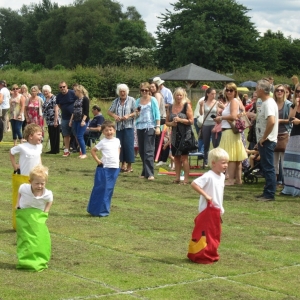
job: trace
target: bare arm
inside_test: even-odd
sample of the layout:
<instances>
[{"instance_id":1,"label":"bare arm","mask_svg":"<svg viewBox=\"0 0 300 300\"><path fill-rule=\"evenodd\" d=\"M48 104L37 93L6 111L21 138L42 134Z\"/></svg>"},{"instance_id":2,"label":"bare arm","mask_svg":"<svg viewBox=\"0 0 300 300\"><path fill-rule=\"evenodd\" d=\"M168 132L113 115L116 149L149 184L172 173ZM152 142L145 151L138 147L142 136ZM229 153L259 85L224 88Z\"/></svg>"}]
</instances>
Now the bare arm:
<instances>
[{"instance_id":1,"label":"bare arm","mask_svg":"<svg viewBox=\"0 0 300 300\"><path fill-rule=\"evenodd\" d=\"M211 201L212 199L212 197L210 196L202 189L194 182L193 183L192 181L191 186L196 192L204 197L207 201Z\"/></svg>"},{"instance_id":2,"label":"bare arm","mask_svg":"<svg viewBox=\"0 0 300 300\"><path fill-rule=\"evenodd\" d=\"M96 152L99 150L95 147L94 146L91 150L91 154L94 159L97 163L98 165L102 163L102 162L98 157Z\"/></svg>"},{"instance_id":3,"label":"bare arm","mask_svg":"<svg viewBox=\"0 0 300 300\"><path fill-rule=\"evenodd\" d=\"M46 206L45 204L44 212L47 213L49 212L53 202L51 201L52 202L47 202Z\"/></svg>"},{"instance_id":4,"label":"bare arm","mask_svg":"<svg viewBox=\"0 0 300 300\"><path fill-rule=\"evenodd\" d=\"M16 163L15 156L10 153L10 160L14 170L16 171L16 170L20 168L19 164Z\"/></svg>"},{"instance_id":5,"label":"bare arm","mask_svg":"<svg viewBox=\"0 0 300 300\"><path fill-rule=\"evenodd\" d=\"M268 135L271 133L275 124L275 116L268 116L267 121L266 128L264 132L263 136L259 142L260 145L263 146L263 142L266 140L267 140Z\"/></svg>"},{"instance_id":6,"label":"bare arm","mask_svg":"<svg viewBox=\"0 0 300 300\"><path fill-rule=\"evenodd\" d=\"M19 194L18 192L18 197L17 202L15 208L16 209L18 209L21 196L20 192Z\"/></svg>"}]
</instances>

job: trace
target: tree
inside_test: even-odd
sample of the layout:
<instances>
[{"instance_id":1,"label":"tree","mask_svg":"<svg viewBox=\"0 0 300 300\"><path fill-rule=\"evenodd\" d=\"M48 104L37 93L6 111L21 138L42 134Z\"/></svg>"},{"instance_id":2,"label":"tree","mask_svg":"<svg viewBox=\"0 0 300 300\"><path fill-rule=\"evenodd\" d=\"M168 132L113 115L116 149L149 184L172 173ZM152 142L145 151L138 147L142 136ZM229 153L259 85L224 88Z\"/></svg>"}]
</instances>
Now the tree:
<instances>
[{"instance_id":1,"label":"tree","mask_svg":"<svg viewBox=\"0 0 300 300\"><path fill-rule=\"evenodd\" d=\"M257 51L255 46L258 33L250 19L246 14L249 10L244 6L233 0L180 0L173 5L174 12L167 11L163 14L157 31L158 47L157 56L161 67L168 69L184 65L189 63L193 63L212 70L234 71L255 57Z\"/></svg>"}]
</instances>

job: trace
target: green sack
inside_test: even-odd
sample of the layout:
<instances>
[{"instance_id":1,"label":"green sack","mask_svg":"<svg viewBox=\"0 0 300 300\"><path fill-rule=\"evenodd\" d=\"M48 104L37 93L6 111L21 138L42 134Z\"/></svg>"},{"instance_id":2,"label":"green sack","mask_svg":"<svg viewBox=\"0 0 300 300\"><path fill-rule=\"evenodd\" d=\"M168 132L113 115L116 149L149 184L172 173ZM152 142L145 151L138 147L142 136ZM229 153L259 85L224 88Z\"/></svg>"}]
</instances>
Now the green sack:
<instances>
[{"instance_id":1,"label":"green sack","mask_svg":"<svg viewBox=\"0 0 300 300\"><path fill-rule=\"evenodd\" d=\"M47 264L50 259L51 253L51 241L49 231L46 222L48 218L48 214L38 209L34 208L27 208L23 209L17 209L16 212L17 236L17 254L18 260L17 269L24 269L30 271L41 271L49 267Z\"/></svg>"}]
</instances>

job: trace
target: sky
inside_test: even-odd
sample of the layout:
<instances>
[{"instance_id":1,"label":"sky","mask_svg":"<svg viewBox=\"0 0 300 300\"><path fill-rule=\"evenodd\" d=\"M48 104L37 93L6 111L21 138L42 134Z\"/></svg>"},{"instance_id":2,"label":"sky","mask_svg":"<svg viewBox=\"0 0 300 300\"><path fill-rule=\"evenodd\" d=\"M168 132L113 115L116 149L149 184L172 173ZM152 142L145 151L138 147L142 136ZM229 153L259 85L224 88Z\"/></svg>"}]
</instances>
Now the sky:
<instances>
[{"instance_id":1,"label":"sky","mask_svg":"<svg viewBox=\"0 0 300 300\"><path fill-rule=\"evenodd\" d=\"M292 39L300 39L300 24L299 20L300 6L300 0L237 0L238 3L243 5L249 9L251 9L248 14L258 31L263 34L265 32L269 29L273 32L282 31L285 37L291 36ZM166 8L172 11L172 7L170 3L174 3L177 1L169 0L119 0L118 2L122 4L124 10L129 6L135 6L137 10L141 15L147 26L147 31L155 35L156 28L160 21L157 17L166 12ZM28 5L31 3L37 3L42 2L39 0L0 0L0 7L9 8L16 10L20 8L23 4ZM73 0L50 0L60 5L68 5L73 3Z\"/></svg>"}]
</instances>

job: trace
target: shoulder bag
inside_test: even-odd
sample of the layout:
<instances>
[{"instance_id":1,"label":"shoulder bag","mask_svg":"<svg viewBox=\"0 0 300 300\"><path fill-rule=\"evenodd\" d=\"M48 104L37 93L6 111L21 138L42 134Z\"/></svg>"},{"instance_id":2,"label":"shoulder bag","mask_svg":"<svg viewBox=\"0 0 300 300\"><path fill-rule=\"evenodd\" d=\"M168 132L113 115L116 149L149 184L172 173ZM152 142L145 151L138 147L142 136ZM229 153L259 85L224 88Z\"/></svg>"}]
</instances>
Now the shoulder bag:
<instances>
[{"instance_id":1,"label":"shoulder bag","mask_svg":"<svg viewBox=\"0 0 300 300\"><path fill-rule=\"evenodd\" d=\"M198 134L199 139L203 139L202 134L202 127L204 123L211 111L216 104L217 102L217 100L213 106L212 106L207 114L204 119L201 127Z\"/></svg>"}]
</instances>

